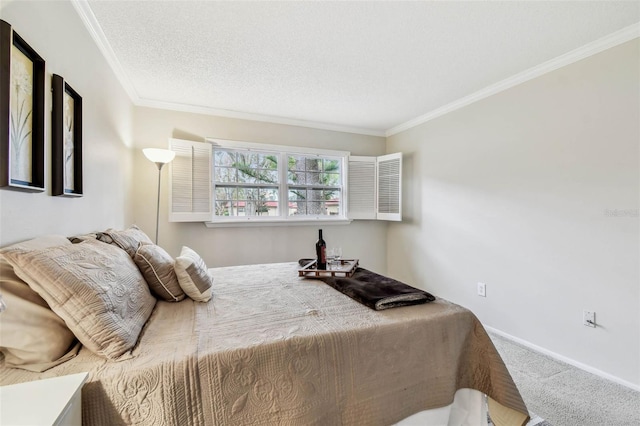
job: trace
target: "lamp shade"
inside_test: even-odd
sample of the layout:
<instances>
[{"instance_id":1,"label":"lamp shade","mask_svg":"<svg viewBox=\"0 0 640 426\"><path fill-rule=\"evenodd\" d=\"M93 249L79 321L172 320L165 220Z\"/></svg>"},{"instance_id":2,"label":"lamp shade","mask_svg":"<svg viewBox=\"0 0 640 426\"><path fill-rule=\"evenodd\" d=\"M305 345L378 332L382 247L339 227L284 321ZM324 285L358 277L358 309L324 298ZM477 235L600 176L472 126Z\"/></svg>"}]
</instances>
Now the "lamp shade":
<instances>
[{"instance_id":1,"label":"lamp shade","mask_svg":"<svg viewBox=\"0 0 640 426\"><path fill-rule=\"evenodd\" d=\"M175 152L168 150L164 149L150 148L146 148L142 150L144 154L151 162L165 164L171 162L175 157Z\"/></svg>"}]
</instances>

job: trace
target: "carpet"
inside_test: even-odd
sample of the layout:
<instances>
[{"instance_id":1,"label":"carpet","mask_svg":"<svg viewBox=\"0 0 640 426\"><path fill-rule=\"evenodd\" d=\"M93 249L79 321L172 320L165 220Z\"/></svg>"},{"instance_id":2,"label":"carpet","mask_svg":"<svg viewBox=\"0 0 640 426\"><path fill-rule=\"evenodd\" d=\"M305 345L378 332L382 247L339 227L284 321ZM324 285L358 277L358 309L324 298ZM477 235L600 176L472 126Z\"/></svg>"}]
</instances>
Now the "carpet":
<instances>
[{"instance_id":1,"label":"carpet","mask_svg":"<svg viewBox=\"0 0 640 426\"><path fill-rule=\"evenodd\" d=\"M640 426L640 392L602 378L527 348L494 333L489 332L490 336L515 382L529 410L532 410L547 421L547 423L529 423L529 425L579 426L600 426L604 425L627 426Z\"/></svg>"}]
</instances>

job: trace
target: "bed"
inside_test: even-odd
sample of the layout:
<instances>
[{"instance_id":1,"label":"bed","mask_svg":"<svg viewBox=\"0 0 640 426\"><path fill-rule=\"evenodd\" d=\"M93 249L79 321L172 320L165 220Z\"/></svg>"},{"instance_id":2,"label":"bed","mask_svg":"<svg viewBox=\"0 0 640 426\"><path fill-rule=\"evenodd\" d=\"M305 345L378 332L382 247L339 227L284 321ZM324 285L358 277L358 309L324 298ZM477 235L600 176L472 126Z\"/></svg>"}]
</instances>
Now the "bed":
<instances>
[{"instance_id":1,"label":"bed","mask_svg":"<svg viewBox=\"0 0 640 426\"><path fill-rule=\"evenodd\" d=\"M496 425L523 425L528 419L526 407L504 364L479 321L469 310L439 298L428 304L375 311L356 302L322 282L297 275L297 262L215 268L208 270L213 278L212 299L206 303L184 300L177 303L158 301L144 327L132 352L117 361L109 361L83 346L74 358L41 373L0 366L0 385L10 384L88 371L89 377L82 391L84 425L140 424L145 425L313 425L392 425L418 412L450 405L459 389L471 389L487 395L490 415Z\"/></svg>"}]
</instances>

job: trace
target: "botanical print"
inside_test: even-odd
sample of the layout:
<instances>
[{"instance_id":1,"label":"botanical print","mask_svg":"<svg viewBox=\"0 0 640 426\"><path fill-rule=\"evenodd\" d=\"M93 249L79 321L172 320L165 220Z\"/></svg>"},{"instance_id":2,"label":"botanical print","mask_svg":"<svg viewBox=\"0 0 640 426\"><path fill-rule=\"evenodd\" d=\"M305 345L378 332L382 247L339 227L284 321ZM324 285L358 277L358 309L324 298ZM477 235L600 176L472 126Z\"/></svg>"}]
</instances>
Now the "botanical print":
<instances>
[{"instance_id":1,"label":"botanical print","mask_svg":"<svg viewBox=\"0 0 640 426\"><path fill-rule=\"evenodd\" d=\"M33 90L33 62L16 47L12 46L11 66L10 125L11 157L11 179L28 183L32 181L32 122L33 100L32 96Z\"/></svg>"},{"instance_id":2,"label":"botanical print","mask_svg":"<svg viewBox=\"0 0 640 426\"><path fill-rule=\"evenodd\" d=\"M64 110L63 112L64 136L64 192L68 191L72 192L75 190L74 183L74 106L74 99L65 90L64 95Z\"/></svg>"}]
</instances>

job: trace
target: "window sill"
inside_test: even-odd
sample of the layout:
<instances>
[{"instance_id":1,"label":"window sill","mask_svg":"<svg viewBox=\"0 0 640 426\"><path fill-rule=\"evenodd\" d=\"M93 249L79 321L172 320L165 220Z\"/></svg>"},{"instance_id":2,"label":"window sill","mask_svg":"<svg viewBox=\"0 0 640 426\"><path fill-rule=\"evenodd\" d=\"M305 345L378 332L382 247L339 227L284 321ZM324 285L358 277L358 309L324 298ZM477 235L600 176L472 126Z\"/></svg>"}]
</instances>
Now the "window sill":
<instances>
[{"instance_id":1,"label":"window sill","mask_svg":"<svg viewBox=\"0 0 640 426\"><path fill-rule=\"evenodd\" d=\"M273 219L269 220L253 218L247 218L242 220L224 220L207 222L203 222L207 228L221 228L244 227L268 227L291 226L313 226L320 225L324 226L329 225L347 225L351 223L352 219L343 218L339 219L312 218L310 219Z\"/></svg>"}]
</instances>

